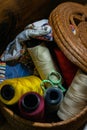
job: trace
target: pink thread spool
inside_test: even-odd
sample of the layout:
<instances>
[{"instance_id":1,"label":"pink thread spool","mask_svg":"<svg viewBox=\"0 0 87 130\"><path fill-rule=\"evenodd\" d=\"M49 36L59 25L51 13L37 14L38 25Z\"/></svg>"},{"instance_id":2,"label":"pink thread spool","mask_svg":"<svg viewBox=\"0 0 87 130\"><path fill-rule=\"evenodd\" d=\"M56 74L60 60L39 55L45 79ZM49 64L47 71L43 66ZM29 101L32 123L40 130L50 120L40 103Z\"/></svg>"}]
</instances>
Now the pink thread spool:
<instances>
[{"instance_id":1,"label":"pink thread spool","mask_svg":"<svg viewBox=\"0 0 87 130\"><path fill-rule=\"evenodd\" d=\"M44 102L44 98L42 96L35 92L29 92L25 94L24 94L19 101L19 105L18 103L20 113L22 117L27 118L25 119L29 119L35 121L43 121L45 107Z\"/></svg>"}]
</instances>

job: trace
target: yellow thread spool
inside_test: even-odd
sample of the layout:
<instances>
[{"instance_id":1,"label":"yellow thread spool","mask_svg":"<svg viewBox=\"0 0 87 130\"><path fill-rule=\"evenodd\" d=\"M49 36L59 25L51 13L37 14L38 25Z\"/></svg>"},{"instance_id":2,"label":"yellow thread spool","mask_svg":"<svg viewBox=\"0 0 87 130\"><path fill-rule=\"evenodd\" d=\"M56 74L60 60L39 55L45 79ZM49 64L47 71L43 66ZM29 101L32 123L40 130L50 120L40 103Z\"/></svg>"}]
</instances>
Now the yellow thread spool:
<instances>
[{"instance_id":1,"label":"yellow thread spool","mask_svg":"<svg viewBox=\"0 0 87 130\"><path fill-rule=\"evenodd\" d=\"M8 100L4 99L0 93L0 100L5 104L10 105L15 104L19 100L21 96L27 92L31 91L39 93L41 95L43 95L43 92L40 86L41 80L39 77L33 75L33 76L22 77L20 78L8 79L4 81L0 84L0 92L2 90L3 86L8 85L12 86L14 90L14 95L12 99Z\"/></svg>"}]
</instances>

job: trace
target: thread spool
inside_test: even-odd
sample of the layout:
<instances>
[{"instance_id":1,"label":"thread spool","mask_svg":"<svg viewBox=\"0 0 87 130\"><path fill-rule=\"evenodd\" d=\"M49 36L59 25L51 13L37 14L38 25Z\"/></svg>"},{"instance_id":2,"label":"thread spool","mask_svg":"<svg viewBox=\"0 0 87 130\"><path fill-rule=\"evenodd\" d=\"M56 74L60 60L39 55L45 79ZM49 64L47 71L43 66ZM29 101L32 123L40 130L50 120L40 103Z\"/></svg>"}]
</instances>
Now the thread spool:
<instances>
[{"instance_id":1,"label":"thread spool","mask_svg":"<svg viewBox=\"0 0 87 130\"><path fill-rule=\"evenodd\" d=\"M21 96L27 92L32 91L39 93L41 95L43 95L43 92L40 86L41 80L39 77L35 76L29 76L25 77L11 79L8 79L4 81L0 84L0 91L1 91L0 95L0 99L4 104L8 105L12 105L16 103L17 103Z\"/></svg>"},{"instance_id":2,"label":"thread spool","mask_svg":"<svg viewBox=\"0 0 87 130\"><path fill-rule=\"evenodd\" d=\"M54 82L51 81L51 77L48 76L50 80L42 80L41 85L42 88L44 92L45 106L45 121L48 122L52 122L54 119L55 122L60 120L57 115L57 112L59 108L59 106L62 100L63 96L63 90L57 86L58 84L56 86L53 84L57 82L54 81Z\"/></svg>"},{"instance_id":3,"label":"thread spool","mask_svg":"<svg viewBox=\"0 0 87 130\"><path fill-rule=\"evenodd\" d=\"M46 107L46 111L49 113L52 113L57 112L58 109L61 102L63 98L63 94L61 90L59 88L55 87L51 87L47 88L44 96L45 100Z\"/></svg>"},{"instance_id":4,"label":"thread spool","mask_svg":"<svg viewBox=\"0 0 87 130\"><path fill-rule=\"evenodd\" d=\"M40 95L37 93L33 92L29 92L29 93L24 94L19 101L19 106L18 104L19 108L19 109L21 116L26 117L24 118L37 121L41 121L43 119L44 115L45 104L44 103L44 98Z\"/></svg>"},{"instance_id":5,"label":"thread spool","mask_svg":"<svg viewBox=\"0 0 87 130\"><path fill-rule=\"evenodd\" d=\"M69 60L67 58L60 49L57 48L59 47L55 47L54 49L54 53L56 57L57 62L60 68L62 75L67 87L69 87L77 71L78 67L76 66Z\"/></svg>"},{"instance_id":6,"label":"thread spool","mask_svg":"<svg viewBox=\"0 0 87 130\"><path fill-rule=\"evenodd\" d=\"M87 104L87 74L86 74L80 70L79 69L75 76L67 92L66 93L64 98L61 104L57 113L58 117L63 120L69 119L70 118L74 116L82 110Z\"/></svg>"},{"instance_id":7,"label":"thread spool","mask_svg":"<svg viewBox=\"0 0 87 130\"><path fill-rule=\"evenodd\" d=\"M63 94L62 90L58 88L58 86L55 87L53 83L49 80L44 80L41 82L41 86L44 92L44 96L46 108L47 113L55 113L58 109L61 102L63 98ZM45 87L45 83L49 84L46 86L46 89Z\"/></svg>"},{"instance_id":8,"label":"thread spool","mask_svg":"<svg viewBox=\"0 0 87 130\"><path fill-rule=\"evenodd\" d=\"M54 71L56 71L56 67L55 66L51 55L49 50L45 45L44 43L41 44L31 48L28 48L28 50L33 61L39 74L42 80L43 79L47 79L48 74L53 70ZM55 75L53 78L55 79Z\"/></svg>"},{"instance_id":9,"label":"thread spool","mask_svg":"<svg viewBox=\"0 0 87 130\"><path fill-rule=\"evenodd\" d=\"M1 90L1 94L4 99L9 101L10 100L14 97L14 93L15 93L14 89L11 85L7 84L8 85L4 85Z\"/></svg>"}]
</instances>

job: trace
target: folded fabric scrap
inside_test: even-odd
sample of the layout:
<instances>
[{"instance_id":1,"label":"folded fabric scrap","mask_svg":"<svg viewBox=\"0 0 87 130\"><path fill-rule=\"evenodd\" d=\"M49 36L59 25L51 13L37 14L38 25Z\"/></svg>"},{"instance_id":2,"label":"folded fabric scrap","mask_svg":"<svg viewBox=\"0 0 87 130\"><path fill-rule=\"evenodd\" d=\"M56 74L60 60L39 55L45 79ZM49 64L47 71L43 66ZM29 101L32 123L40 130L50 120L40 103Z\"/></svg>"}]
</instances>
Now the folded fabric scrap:
<instances>
[{"instance_id":1,"label":"folded fabric scrap","mask_svg":"<svg viewBox=\"0 0 87 130\"><path fill-rule=\"evenodd\" d=\"M83 130L87 130L87 123L86 123L83 129Z\"/></svg>"},{"instance_id":2,"label":"folded fabric scrap","mask_svg":"<svg viewBox=\"0 0 87 130\"><path fill-rule=\"evenodd\" d=\"M6 65L6 63L4 62L0 62L0 82L2 82L5 78Z\"/></svg>"},{"instance_id":3,"label":"folded fabric scrap","mask_svg":"<svg viewBox=\"0 0 87 130\"><path fill-rule=\"evenodd\" d=\"M30 70L28 69L23 65L19 63L16 64L12 66L9 65L4 62L2 63L0 63L2 66L0 66L0 82L1 82L6 79L16 78L19 77L28 76L33 74L33 70ZM2 72L2 70L3 70L3 71Z\"/></svg>"},{"instance_id":4,"label":"folded fabric scrap","mask_svg":"<svg viewBox=\"0 0 87 130\"><path fill-rule=\"evenodd\" d=\"M3 61L7 61L17 59L23 54L24 50L23 46L22 45L25 41L30 40L32 39L30 38L33 38L47 41L51 41L53 40L52 33L52 29L48 23L48 19L43 19L39 21L38 21L28 25L29 26L26 26L24 30L16 36L16 37L13 41L9 43L6 49L3 53L1 57L2 62Z\"/></svg>"}]
</instances>

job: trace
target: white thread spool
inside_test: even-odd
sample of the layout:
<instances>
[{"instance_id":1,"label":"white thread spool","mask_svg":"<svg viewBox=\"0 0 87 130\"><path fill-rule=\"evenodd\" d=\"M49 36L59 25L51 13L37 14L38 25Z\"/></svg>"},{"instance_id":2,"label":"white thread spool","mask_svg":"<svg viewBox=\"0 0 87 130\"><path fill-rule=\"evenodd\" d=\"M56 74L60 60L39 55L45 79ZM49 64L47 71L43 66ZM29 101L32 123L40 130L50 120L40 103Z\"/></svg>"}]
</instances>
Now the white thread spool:
<instances>
[{"instance_id":1,"label":"white thread spool","mask_svg":"<svg viewBox=\"0 0 87 130\"><path fill-rule=\"evenodd\" d=\"M57 113L58 117L59 117L63 120L64 120L68 119L72 117L76 114L80 112L87 104L87 75L80 70L79 69L71 84L65 95L64 99L63 100Z\"/></svg>"},{"instance_id":2,"label":"white thread spool","mask_svg":"<svg viewBox=\"0 0 87 130\"><path fill-rule=\"evenodd\" d=\"M49 50L45 45L44 43L41 44L31 48L28 48L28 50L33 61L36 67L37 71L38 71L41 78L43 79L47 79L47 77L51 71L57 71L53 60ZM58 78L55 76L53 76L54 80Z\"/></svg>"}]
</instances>

